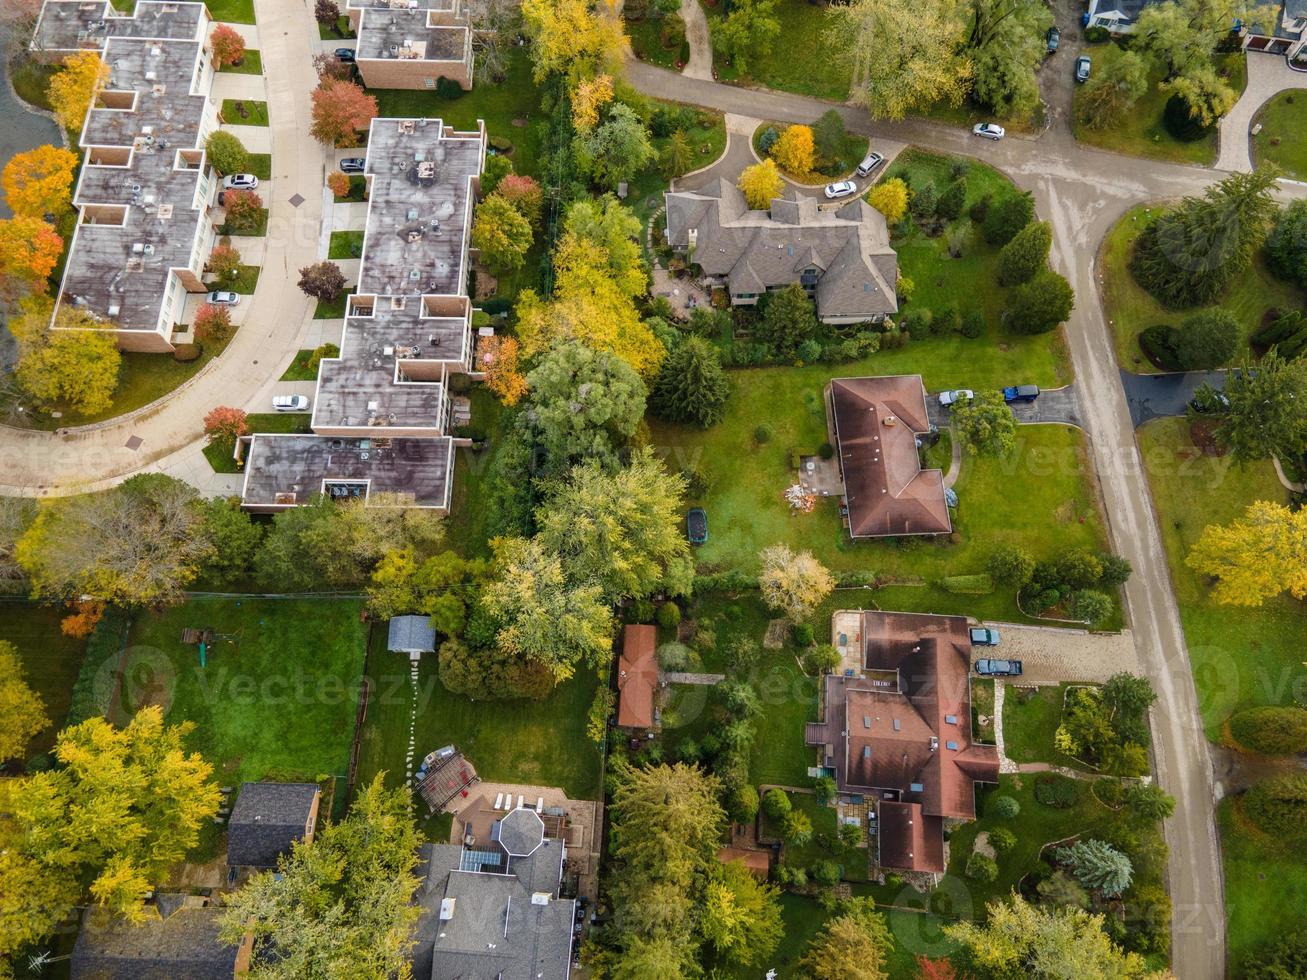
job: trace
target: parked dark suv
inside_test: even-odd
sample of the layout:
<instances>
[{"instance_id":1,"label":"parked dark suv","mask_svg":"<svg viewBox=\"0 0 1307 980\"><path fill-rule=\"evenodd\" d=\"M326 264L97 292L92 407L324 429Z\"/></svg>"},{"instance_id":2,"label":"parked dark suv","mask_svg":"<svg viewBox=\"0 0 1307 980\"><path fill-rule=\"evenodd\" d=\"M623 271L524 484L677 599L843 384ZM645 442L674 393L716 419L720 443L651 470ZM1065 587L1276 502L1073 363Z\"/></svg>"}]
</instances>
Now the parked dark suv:
<instances>
[{"instance_id":1,"label":"parked dark suv","mask_svg":"<svg viewBox=\"0 0 1307 980\"><path fill-rule=\"evenodd\" d=\"M1040 388L1035 385L1006 386L1003 390L1004 401L1009 404L1016 403L1032 403L1040 396Z\"/></svg>"},{"instance_id":2,"label":"parked dark suv","mask_svg":"<svg viewBox=\"0 0 1307 980\"><path fill-rule=\"evenodd\" d=\"M974 665L976 673L981 676L1021 676L1023 671L1022 660L978 659Z\"/></svg>"}]
</instances>

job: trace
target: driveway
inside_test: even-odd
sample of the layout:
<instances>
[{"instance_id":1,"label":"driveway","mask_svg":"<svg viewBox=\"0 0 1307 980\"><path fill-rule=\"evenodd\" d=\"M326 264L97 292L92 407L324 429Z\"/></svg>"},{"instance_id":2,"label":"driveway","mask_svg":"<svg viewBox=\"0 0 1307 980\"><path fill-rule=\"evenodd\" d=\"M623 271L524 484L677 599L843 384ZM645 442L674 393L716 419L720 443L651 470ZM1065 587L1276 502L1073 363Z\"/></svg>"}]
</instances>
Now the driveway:
<instances>
[{"instance_id":1,"label":"driveway","mask_svg":"<svg viewBox=\"0 0 1307 980\"><path fill-rule=\"evenodd\" d=\"M1133 636L1128 629L1118 633L1091 633L1084 629L1035 626L1020 624L998 623L989 625L1000 631L1001 643L996 647L972 647L972 660L994 658L1022 660L1023 672L1020 678L1007 678L1006 683L1022 686L1043 686L1069 682L1102 683L1114 674L1124 671L1138 673L1140 669Z\"/></svg>"},{"instance_id":2,"label":"driveway","mask_svg":"<svg viewBox=\"0 0 1307 980\"><path fill-rule=\"evenodd\" d=\"M1075 384L1055 389L1043 389L1036 402L1014 404L1009 406L1019 423L1058 423L1081 426L1081 411ZM938 393L930 393L927 397L927 406L929 421L938 426L946 426L949 421L949 410L939 404Z\"/></svg>"},{"instance_id":3,"label":"driveway","mask_svg":"<svg viewBox=\"0 0 1307 980\"><path fill-rule=\"evenodd\" d=\"M1227 371L1169 373L1165 374L1143 375L1121 370L1120 376L1133 424L1137 427L1155 418L1181 416L1186 414L1187 406L1197 389L1208 382L1218 389L1223 388Z\"/></svg>"},{"instance_id":4,"label":"driveway","mask_svg":"<svg viewBox=\"0 0 1307 980\"><path fill-rule=\"evenodd\" d=\"M1238 102L1219 124L1219 154L1215 167L1220 170L1246 172L1252 170L1250 129L1254 118L1259 109L1276 94L1287 89L1307 89L1307 73L1293 71L1282 56L1253 52L1247 55L1247 85Z\"/></svg>"}]
</instances>

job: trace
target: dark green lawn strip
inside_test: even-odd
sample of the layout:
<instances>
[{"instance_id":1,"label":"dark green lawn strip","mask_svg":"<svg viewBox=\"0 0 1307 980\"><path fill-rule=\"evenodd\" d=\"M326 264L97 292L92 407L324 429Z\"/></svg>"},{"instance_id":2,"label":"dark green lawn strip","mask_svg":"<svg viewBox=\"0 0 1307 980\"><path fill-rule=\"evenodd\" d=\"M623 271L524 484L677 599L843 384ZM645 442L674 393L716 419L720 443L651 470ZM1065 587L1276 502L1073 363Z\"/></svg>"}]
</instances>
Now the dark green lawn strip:
<instances>
[{"instance_id":1,"label":"dark green lawn strip","mask_svg":"<svg viewBox=\"0 0 1307 980\"><path fill-rule=\"evenodd\" d=\"M253 0L205 0L207 8L214 20L221 22L245 24L252 24L256 23Z\"/></svg>"},{"instance_id":2,"label":"dark green lawn strip","mask_svg":"<svg viewBox=\"0 0 1307 980\"><path fill-rule=\"evenodd\" d=\"M259 75L263 74L263 70L260 51L252 49L246 49L240 65L225 65L219 69L220 72Z\"/></svg>"},{"instance_id":3,"label":"dark green lawn strip","mask_svg":"<svg viewBox=\"0 0 1307 980\"><path fill-rule=\"evenodd\" d=\"M316 305L313 319L339 319L344 318L349 296L355 292L355 287L351 287L341 292L333 301L319 300Z\"/></svg>"},{"instance_id":4,"label":"dark green lawn strip","mask_svg":"<svg viewBox=\"0 0 1307 980\"><path fill-rule=\"evenodd\" d=\"M263 181L271 179L271 153L249 153L249 172Z\"/></svg>"},{"instance_id":5,"label":"dark green lawn strip","mask_svg":"<svg viewBox=\"0 0 1307 980\"><path fill-rule=\"evenodd\" d=\"M224 123L228 125L258 126L265 127L269 126L267 103L262 101L225 99L222 104L221 111Z\"/></svg>"},{"instance_id":6,"label":"dark green lawn strip","mask_svg":"<svg viewBox=\"0 0 1307 980\"><path fill-rule=\"evenodd\" d=\"M330 238L328 259L348 259L359 258L361 254L365 232L361 230L351 231L332 231Z\"/></svg>"},{"instance_id":7,"label":"dark green lawn strip","mask_svg":"<svg viewBox=\"0 0 1307 980\"><path fill-rule=\"evenodd\" d=\"M30 740L24 759L51 750L56 732L62 727L70 705L72 688L80 670L85 651L85 641L67 636L61 631L60 620L71 611L58 606L41 606L15 601L0 601L0 641L8 641L16 646L23 668L26 682L44 701L46 714L52 724Z\"/></svg>"},{"instance_id":8,"label":"dark green lawn strip","mask_svg":"<svg viewBox=\"0 0 1307 980\"><path fill-rule=\"evenodd\" d=\"M252 413L247 416L247 425L251 433L307 433L312 431L309 423L311 416L307 413L272 412L268 413ZM236 473L242 471L233 457L234 444L226 440L207 444L203 450L205 456L213 470L220 473Z\"/></svg>"}]
</instances>

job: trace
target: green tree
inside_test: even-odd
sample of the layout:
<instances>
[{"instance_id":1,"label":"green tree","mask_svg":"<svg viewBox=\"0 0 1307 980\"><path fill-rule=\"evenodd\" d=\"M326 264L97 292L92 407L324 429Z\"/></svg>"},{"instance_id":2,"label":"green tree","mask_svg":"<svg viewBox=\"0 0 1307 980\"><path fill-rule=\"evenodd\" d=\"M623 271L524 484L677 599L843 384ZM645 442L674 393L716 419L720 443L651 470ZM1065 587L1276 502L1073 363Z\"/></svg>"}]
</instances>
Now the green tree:
<instances>
[{"instance_id":1,"label":"green tree","mask_svg":"<svg viewBox=\"0 0 1307 980\"><path fill-rule=\"evenodd\" d=\"M623 597L643 598L654 594L685 595L690 591L694 569L689 547L681 528L685 482L681 476L669 474L647 447L636 454L628 466L611 473L595 461L575 467L565 481L558 481L547 488L547 500L537 512L538 539L547 552L559 556L569 583L598 586L604 599L612 603Z\"/></svg>"},{"instance_id":2,"label":"green tree","mask_svg":"<svg viewBox=\"0 0 1307 980\"><path fill-rule=\"evenodd\" d=\"M1278 12L1273 6L1244 0L1173 0L1165 3L1148 5L1139 15L1132 35L1138 49L1158 59L1169 78L1212 65L1212 57L1220 42L1228 37L1233 23L1274 23Z\"/></svg>"},{"instance_id":3,"label":"green tree","mask_svg":"<svg viewBox=\"0 0 1307 980\"><path fill-rule=\"evenodd\" d=\"M1119 739L1144 744L1148 741L1147 715L1149 709L1158 697L1147 678L1124 672L1119 672L1109 677L1102 689L1102 700L1111 717L1113 727Z\"/></svg>"},{"instance_id":4,"label":"green tree","mask_svg":"<svg viewBox=\"0 0 1307 980\"><path fill-rule=\"evenodd\" d=\"M846 137L846 128L843 118L837 110L829 108L812 126L815 148L819 161L825 164L830 164L842 159L845 153Z\"/></svg>"},{"instance_id":5,"label":"green tree","mask_svg":"<svg viewBox=\"0 0 1307 980\"><path fill-rule=\"evenodd\" d=\"M1244 980L1296 980L1307 975L1307 932L1297 931L1281 935L1273 942L1260 948L1244 967Z\"/></svg>"},{"instance_id":6,"label":"green tree","mask_svg":"<svg viewBox=\"0 0 1307 980\"><path fill-rule=\"evenodd\" d=\"M1005 322L1015 333L1026 335L1044 333L1054 329L1069 317L1074 307L1074 292L1068 281L1061 275L1046 268L1028 281L1014 288L1009 296L1007 307L1004 312Z\"/></svg>"},{"instance_id":7,"label":"green tree","mask_svg":"<svg viewBox=\"0 0 1307 980\"><path fill-rule=\"evenodd\" d=\"M761 319L755 331L758 340L769 345L778 358L793 360L800 344L817 332L818 326L814 305L802 287L797 283L768 294Z\"/></svg>"},{"instance_id":8,"label":"green tree","mask_svg":"<svg viewBox=\"0 0 1307 980\"><path fill-rule=\"evenodd\" d=\"M656 156L646 126L634 110L622 103L613 103L609 109L605 120L588 132L579 133L576 138L575 151L578 165L597 185L615 191L620 183L633 180Z\"/></svg>"},{"instance_id":9,"label":"green tree","mask_svg":"<svg viewBox=\"0 0 1307 980\"><path fill-rule=\"evenodd\" d=\"M1218 420L1216 437L1238 462L1246 463L1274 456L1290 458L1307 448L1307 360L1286 361L1271 351L1254 366L1247 358L1240 368L1230 373L1223 389L1228 407Z\"/></svg>"},{"instance_id":10,"label":"green tree","mask_svg":"<svg viewBox=\"0 0 1307 980\"><path fill-rule=\"evenodd\" d=\"M208 161L221 174L228 175L247 172L250 166L249 152L240 140L228 131L216 130L207 137L205 148Z\"/></svg>"},{"instance_id":11,"label":"green tree","mask_svg":"<svg viewBox=\"0 0 1307 980\"><path fill-rule=\"evenodd\" d=\"M249 932L255 937L249 976L266 980L290 980L303 977L407 976L410 968L411 929L421 910L411 900L420 882L414 874L420 840L415 826L409 794L405 787L386 791L381 773L357 795L347 816L338 823L328 823L310 843L297 842L289 856L283 858L277 871L258 874L227 900L227 909L222 918L223 939L236 944Z\"/></svg>"},{"instance_id":12,"label":"green tree","mask_svg":"<svg viewBox=\"0 0 1307 980\"><path fill-rule=\"evenodd\" d=\"M1015 545L999 545L991 552L986 568L995 580L1021 588L1029 581L1035 567L1035 560L1024 549Z\"/></svg>"},{"instance_id":13,"label":"green tree","mask_svg":"<svg viewBox=\"0 0 1307 980\"><path fill-rule=\"evenodd\" d=\"M663 153L661 162L664 175L673 178L681 176L689 170L693 163L694 159L693 151L683 130L678 129L671 134Z\"/></svg>"},{"instance_id":14,"label":"green tree","mask_svg":"<svg viewBox=\"0 0 1307 980\"><path fill-rule=\"evenodd\" d=\"M632 297L644 296L648 286L648 273L639 242L643 227L641 221L632 210L610 193L597 198L587 198L573 202L567 210L563 225L565 235L598 248L613 279L623 293Z\"/></svg>"},{"instance_id":15,"label":"green tree","mask_svg":"<svg viewBox=\"0 0 1307 980\"><path fill-rule=\"evenodd\" d=\"M874 903L867 899L856 899L844 904L836 916L828 920L817 935L813 938L798 965L799 976L807 980L885 980L888 976L886 961L894 949L894 940L883 917L875 912Z\"/></svg>"},{"instance_id":16,"label":"green tree","mask_svg":"<svg viewBox=\"0 0 1307 980\"><path fill-rule=\"evenodd\" d=\"M965 177L952 181L939 198L935 207L935 214L942 220L951 221L959 217L962 213L965 203L967 189Z\"/></svg>"},{"instance_id":17,"label":"green tree","mask_svg":"<svg viewBox=\"0 0 1307 980\"><path fill-rule=\"evenodd\" d=\"M1241 803L1242 812L1259 828L1285 845L1293 846L1307 840L1307 773L1294 772L1259 780L1243 797Z\"/></svg>"},{"instance_id":18,"label":"green tree","mask_svg":"<svg viewBox=\"0 0 1307 980\"><path fill-rule=\"evenodd\" d=\"M1040 904L1045 906L1078 908L1087 910L1090 906L1090 897L1084 887L1063 869L1058 869L1052 876L1039 882L1036 886Z\"/></svg>"},{"instance_id":19,"label":"green tree","mask_svg":"<svg viewBox=\"0 0 1307 980\"><path fill-rule=\"evenodd\" d=\"M1177 100L1194 126L1204 130L1210 129L1222 116L1226 115L1238 100L1239 95L1225 80L1213 65L1208 64L1188 70L1185 74L1161 83L1160 90L1171 95L1172 100Z\"/></svg>"},{"instance_id":20,"label":"green tree","mask_svg":"<svg viewBox=\"0 0 1307 980\"><path fill-rule=\"evenodd\" d=\"M1280 213L1267 240L1265 250L1269 266L1277 276L1307 288L1307 200L1299 200L1291 203Z\"/></svg>"},{"instance_id":21,"label":"green tree","mask_svg":"<svg viewBox=\"0 0 1307 980\"><path fill-rule=\"evenodd\" d=\"M990 204L983 221L982 228L986 241L993 245L1005 245L1033 220L1035 210L1033 196L1030 192L1006 193Z\"/></svg>"},{"instance_id":22,"label":"green tree","mask_svg":"<svg viewBox=\"0 0 1307 980\"><path fill-rule=\"evenodd\" d=\"M722 366L717 348L701 337L691 336L671 351L661 367L649 393L649 407L656 416L665 420L707 429L720 422L725 414L725 407L730 395L730 383Z\"/></svg>"},{"instance_id":23,"label":"green tree","mask_svg":"<svg viewBox=\"0 0 1307 980\"><path fill-rule=\"evenodd\" d=\"M1003 456L1009 454L1015 446L1017 420L999 392L982 391L969 402L955 404L950 411L951 424L973 455Z\"/></svg>"},{"instance_id":24,"label":"green tree","mask_svg":"<svg viewBox=\"0 0 1307 980\"><path fill-rule=\"evenodd\" d=\"M578 585L567 582L560 557L547 551L539 540L497 539L492 543L496 576L486 585L481 598L487 612L499 624L493 640L502 651L536 663L548 671L557 682L571 678L579 661L596 668L606 664L611 654L612 615L598 584Z\"/></svg>"},{"instance_id":25,"label":"green tree","mask_svg":"<svg viewBox=\"0 0 1307 980\"><path fill-rule=\"evenodd\" d=\"M782 836L787 843L795 847L802 847L811 842L814 833L811 821L807 814L799 810L792 810L782 819Z\"/></svg>"},{"instance_id":26,"label":"green tree","mask_svg":"<svg viewBox=\"0 0 1307 980\"><path fill-rule=\"evenodd\" d=\"M561 478L575 463L592 460L612 470L620 464L619 452L627 445L644 415L647 391L642 380L624 360L610 353L596 351L578 342L556 347L544 355L527 375L530 393L529 404L521 419L534 444L541 450L537 473L539 479Z\"/></svg>"},{"instance_id":27,"label":"green tree","mask_svg":"<svg viewBox=\"0 0 1307 980\"><path fill-rule=\"evenodd\" d=\"M1000 249L997 266L997 280L1000 286L1014 286L1027 282L1048 265L1048 258L1052 240L1052 229L1050 223L1042 221L1028 224Z\"/></svg>"},{"instance_id":28,"label":"green tree","mask_svg":"<svg viewBox=\"0 0 1307 980\"><path fill-rule=\"evenodd\" d=\"M0 640L0 761L22 757L30 739L50 725L43 698L28 686L18 650L10 641Z\"/></svg>"},{"instance_id":29,"label":"green tree","mask_svg":"<svg viewBox=\"0 0 1307 980\"><path fill-rule=\"evenodd\" d=\"M969 49L973 72L972 98L1003 117L1028 117L1039 107L1040 99L1036 70L1042 66L1046 51L1045 34L1054 21L1048 7L1034 0L973 0L976 19L972 34L974 44Z\"/></svg>"},{"instance_id":30,"label":"green tree","mask_svg":"<svg viewBox=\"0 0 1307 980\"><path fill-rule=\"evenodd\" d=\"M254 522L249 513L241 508L239 498L213 498L203 504L203 523L204 535L212 547L212 553L203 567L207 578L219 584L237 581L245 575L251 567L263 536L263 526Z\"/></svg>"},{"instance_id":31,"label":"green tree","mask_svg":"<svg viewBox=\"0 0 1307 980\"><path fill-rule=\"evenodd\" d=\"M1081 589L1073 593L1070 600L1069 611L1072 618L1086 623L1092 627L1098 626L1111 616L1115 607L1112 599L1101 591L1090 589Z\"/></svg>"},{"instance_id":32,"label":"green tree","mask_svg":"<svg viewBox=\"0 0 1307 980\"><path fill-rule=\"evenodd\" d=\"M1092 891L1099 891L1107 897L1116 897L1129 888L1133 874L1133 868L1128 857L1105 842L1093 839L1083 839L1070 846L1057 849L1056 854L1058 860L1071 866L1073 875L1083 886Z\"/></svg>"},{"instance_id":33,"label":"green tree","mask_svg":"<svg viewBox=\"0 0 1307 980\"><path fill-rule=\"evenodd\" d=\"M773 787L764 794L762 801L762 808L765 814L774 821L782 821L791 812L792 806L791 801L787 793L783 790Z\"/></svg>"},{"instance_id":34,"label":"green tree","mask_svg":"<svg viewBox=\"0 0 1307 980\"><path fill-rule=\"evenodd\" d=\"M493 193L479 204L477 210L471 238L472 246L478 250L488 269L496 275L503 275L521 269L534 238L530 223L507 199Z\"/></svg>"},{"instance_id":35,"label":"green tree","mask_svg":"<svg viewBox=\"0 0 1307 980\"><path fill-rule=\"evenodd\" d=\"M111 408L118 384L122 358L113 333L104 323L94 320L87 311L68 304L61 305L53 323L57 329L48 329L53 301L42 294L25 297L20 306L20 314L8 323L18 345L18 362L14 369L14 377L20 387L33 398L49 406L64 403L74 411L88 416Z\"/></svg>"},{"instance_id":36,"label":"green tree","mask_svg":"<svg viewBox=\"0 0 1307 980\"><path fill-rule=\"evenodd\" d=\"M1237 742L1253 751L1269 754L1294 754L1307 752L1307 709L1293 705L1280 706L1264 706L1241 711L1230 717L1231 732Z\"/></svg>"},{"instance_id":37,"label":"green tree","mask_svg":"<svg viewBox=\"0 0 1307 980\"><path fill-rule=\"evenodd\" d=\"M1148 62L1137 51L1121 51L1118 56L1096 70L1088 82L1083 86L1078 103L1079 120L1088 128L1094 130L1105 130L1119 125L1138 101L1148 91Z\"/></svg>"},{"instance_id":38,"label":"green tree","mask_svg":"<svg viewBox=\"0 0 1307 980\"><path fill-rule=\"evenodd\" d=\"M1155 783L1142 784L1141 783L1130 785L1126 792L1126 802L1132 812L1144 820L1153 821L1160 821L1168 818L1175 812L1176 800Z\"/></svg>"},{"instance_id":39,"label":"green tree","mask_svg":"<svg viewBox=\"0 0 1307 980\"><path fill-rule=\"evenodd\" d=\"M711 46L740 73L747 75L757 59L764 58L771 52L773 43L780 34L781 26L775 12L776 0L737 0L728 7L729 13L723 18L710 18Z\"/></svg>"},{"instance_id":40,"label":"green tree","mask_svg":"<svg viewBox=\"0 0 1307 980\"><path fill-rule=\"evenodd\" d=\"M743 968L756 968L765 964L779 944L784 932L778 891L774 886L759 880L740 862L731 862L723 865L718 879L707 884L700 922L700 928L706 940L724 960Z\"/></svg>"}]
</instances>

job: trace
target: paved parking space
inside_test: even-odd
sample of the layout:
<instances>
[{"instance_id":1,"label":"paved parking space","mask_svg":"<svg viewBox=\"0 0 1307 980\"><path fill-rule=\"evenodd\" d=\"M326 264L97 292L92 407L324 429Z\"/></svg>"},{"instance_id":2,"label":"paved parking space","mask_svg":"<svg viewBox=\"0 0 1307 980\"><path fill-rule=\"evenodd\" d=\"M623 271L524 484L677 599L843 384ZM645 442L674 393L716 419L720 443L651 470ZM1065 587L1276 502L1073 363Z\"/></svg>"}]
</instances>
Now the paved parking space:
<instances>
[{"instance_id":1,"label":"paved parking space","mask_svg":"<svg viewBox=\"0 0 1307 980\"><path fill-rule=\"evenodd\" d=\"M1004 623L986 623L1000 631L1001 643L997 648L973 647L972 660L989 657L1022 660L1023 676L1009 679L1008 683L1029 686L1040 686L1071 682L1101 683L1120 671L1139 673L1140 669L1131 632L1128 628L1119 633L1091 633L1085 630Z\"/></svg>"},{"instance_id":2,"label":"paved parking space","mask_svg":"<svg viewBox=\"0 0 1307 980\"><path fill-rule=\"evenodd\" d=\"M1120 373L1133 424L1137 427L1154 418L1185 415L1190 400L1201 385L1208 382L1218 389L1224 388L1227 371L1169 373L1165 374L1136 374L1122 370Z\"/></svg>"},{"instance_id":3,"label":"paved parking space","mask_svg":"<svg viewBox=\"0 0 1307 980\"><path fill-rule=\"evenodd\" d=\"M1074 384L1059 388L1043 390L1034 403L1018 403L1010 406L1019 423L1060 423L1080 426L1082 416L1078 397ZM942 427L948 425L948 409L939 404L938 392L928 393L927 400L928 417L933 424Z\"/></svg>"}]
</instances>

